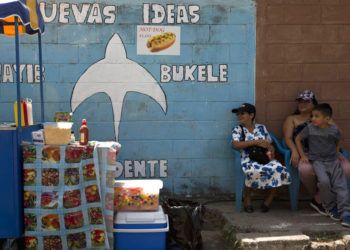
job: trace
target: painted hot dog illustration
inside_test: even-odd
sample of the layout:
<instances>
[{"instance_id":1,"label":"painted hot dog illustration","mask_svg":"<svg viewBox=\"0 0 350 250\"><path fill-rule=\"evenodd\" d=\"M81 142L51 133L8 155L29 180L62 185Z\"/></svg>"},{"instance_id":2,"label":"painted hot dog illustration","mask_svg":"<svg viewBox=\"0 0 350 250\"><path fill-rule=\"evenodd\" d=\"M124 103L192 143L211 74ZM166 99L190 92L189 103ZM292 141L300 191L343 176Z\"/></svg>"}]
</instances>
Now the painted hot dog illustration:
<instances>
[{"instance_id":1,"label":"painted hot dog illustration","mask_svg":"<svg viewBox=\"0 0 350 250\"><path fill-rule=\"evenodd\" d=\"M157 52L168 48L174 44L176 39L176 35L174 33L170 32L166 32L150 37L147 41L147 49L148 47L151 52Z\"/></svg>"}]
</instances>

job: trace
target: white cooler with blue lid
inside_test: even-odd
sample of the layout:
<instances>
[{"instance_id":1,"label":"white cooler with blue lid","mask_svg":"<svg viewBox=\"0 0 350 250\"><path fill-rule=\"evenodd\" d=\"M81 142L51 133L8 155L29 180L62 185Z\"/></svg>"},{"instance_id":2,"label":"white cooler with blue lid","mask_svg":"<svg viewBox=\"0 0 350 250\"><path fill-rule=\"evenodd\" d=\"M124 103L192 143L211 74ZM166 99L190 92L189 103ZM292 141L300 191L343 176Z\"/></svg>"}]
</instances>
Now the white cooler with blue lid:
<instances>
[{"instance_id":1,"label":"white cooler with blue lid","mask_svg":"<svg viewBox=\"0 0 350 250\"><path fill-rule=\"evenodd\" d=\"M168 217L163 211L160 205L158 211L140 212L117 212L114 223L114 243L115 249L120 250L166 250L166 234L169 230L169 226Z\"/></svg>"}]
</instances>

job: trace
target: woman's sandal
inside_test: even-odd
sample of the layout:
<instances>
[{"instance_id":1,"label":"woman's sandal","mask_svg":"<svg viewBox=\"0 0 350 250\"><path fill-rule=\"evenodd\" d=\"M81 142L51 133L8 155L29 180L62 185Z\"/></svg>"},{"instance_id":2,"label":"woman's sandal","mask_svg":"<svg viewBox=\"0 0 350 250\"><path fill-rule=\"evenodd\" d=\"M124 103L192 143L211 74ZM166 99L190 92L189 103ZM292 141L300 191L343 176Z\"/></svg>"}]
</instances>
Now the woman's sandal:
<instances>
[{"instance_id":1,"label":"woman's sandal","mask_svg":"<svg viewBox=\"0 0 350 250\"><path fill-rule=\"evenodd\" d=\"M269 211L270 208L269 207L264 204L266 203L262 203L261 208L260 206L261 212L265 213Z\"/></svg>"},{"instance_id":2,"label":"woman's sandal","mask_svg":"<svg viewBox=\"0 0 350 250\"><path fill-rule=\"evenodd\" d=\"M254 209L252 205L247 205L249 206L244 206L244 211L248 213L253 213L254 211Z\"/></svg>"}]
</instances>

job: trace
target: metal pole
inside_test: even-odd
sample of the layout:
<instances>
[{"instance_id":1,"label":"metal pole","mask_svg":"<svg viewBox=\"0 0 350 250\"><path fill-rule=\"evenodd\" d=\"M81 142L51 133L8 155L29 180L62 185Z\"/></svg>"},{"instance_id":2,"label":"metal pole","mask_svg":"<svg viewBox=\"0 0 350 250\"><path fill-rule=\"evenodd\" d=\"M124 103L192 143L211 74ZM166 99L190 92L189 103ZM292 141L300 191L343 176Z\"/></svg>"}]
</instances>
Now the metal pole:
<instances>
[{"instance_id":1,"label":"metal pole","mask_svg":"<svg viewBox=\"0 0 350 250\"><path fill-rule=\"evenodd\" d=\"M16 15L15 20L15 37L16 61L16 77L17 97L17 118L18 124L17 128L18 134L18 145L20 145L21 141L21 134L22 130L21 119L21 99L20 80L20 74L19 55L19 33L18 22L18 18Z\"/></svg>"},{"instance_id":2,"label":"metal pole","mask_svg":"<svg viewBox=\"0 0 350 250\"><path fill-rule=\"evenodd\" d=\"M43 85L43 76L42 59L42 54L41 37L41 33L39 29L38 33L39 49L39 58L40 76L40 91L41 109L41 123L44 123L44 102Z\"/></svg>"}]
</instances>

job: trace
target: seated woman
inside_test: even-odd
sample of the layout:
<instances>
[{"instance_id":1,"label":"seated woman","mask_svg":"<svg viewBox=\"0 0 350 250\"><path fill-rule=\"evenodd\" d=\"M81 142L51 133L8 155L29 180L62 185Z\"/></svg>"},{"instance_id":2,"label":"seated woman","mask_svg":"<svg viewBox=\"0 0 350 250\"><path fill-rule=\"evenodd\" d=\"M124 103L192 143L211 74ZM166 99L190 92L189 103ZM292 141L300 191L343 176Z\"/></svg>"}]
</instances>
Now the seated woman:
<instances>
[{"instance_id":1,"label":"seated woman","mask_svg":"<svg viewBox=\"0 0 350 250\"><path fill-rule=\"evenodd\" d=\"M266 213L269 209L272 201L276 192L276 188L283 185L288 185L290 182L290 176L286 168L276 160L272 159L266 164L262 164L252 160L249 157L248 148L252 146L259 146L267 149L273 153L274 149L271 143L271 138L265 126L254 122L256 111L255 106L248 103L244 103L238 108L232 110L233 113L236 113L240 124L233 129L232 134L232 146L241 150L241 166L246 176L245 181L244 204L244 211L250 213L254 211L251 200L251 193L252 189L262 189L270 191L261 206L261 211Z\"/></svg>"},{"instance_id":2,"label":"seated woman","mask_svg":"<svg viewBox=\"0 0 350 250\"><path fill-rule=\"evenodd\" d=\"M287 117L284 123L283 128L283 136L286 143L288 147L291 151L291 162L292 166L297 167L301 181L304 185L311 196L313 197L309 205L321 214L327 215L325 210L320 203L320 199L319 195L317 191L317 183L316 176L310 163L300 162L300 156L296 148L295 141L296 137L311 120L311 114L312 110L317 103L316 96L312 91L308 90L304 90L298 95L296 99L297 103L297 109L295 113ZM350 162L340 155L341 165L343 170L346 176L350 177ZM308 150L308 145L307 141L302 141L303 146L306 153ZM332 120L331 123L335 123Z\"/></svg>"}]
</instances>

